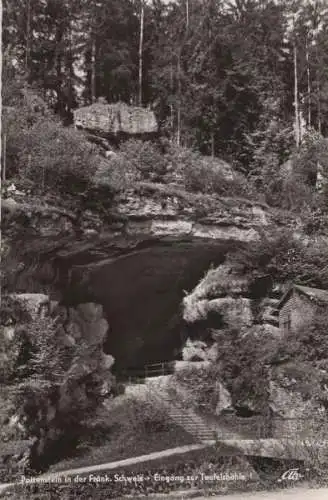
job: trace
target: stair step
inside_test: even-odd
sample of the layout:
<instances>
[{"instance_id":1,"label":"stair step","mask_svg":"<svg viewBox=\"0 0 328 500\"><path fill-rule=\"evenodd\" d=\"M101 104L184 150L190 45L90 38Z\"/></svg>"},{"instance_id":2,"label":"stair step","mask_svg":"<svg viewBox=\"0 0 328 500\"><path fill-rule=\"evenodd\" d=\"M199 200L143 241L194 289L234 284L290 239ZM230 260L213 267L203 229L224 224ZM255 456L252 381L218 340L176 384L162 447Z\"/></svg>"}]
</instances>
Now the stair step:
<instances>
[{"instance_id":1,"label":"stair step","mask_svg":"<svg viewBox=\"0 0 328 500\"><path fill-rule=\"evenodd\" d=\"M166 393L160 394L156 393L157 399L164 403L167 408L168 414L171 419L177 424L184 428L189 434L193 435L196 439L200 441L204 441L213 440L215 436L215 429L207 425L199 415L195 414L192 410L184 408L174 401L174 399L169 397Z\"/></svg>"}]
</instances>

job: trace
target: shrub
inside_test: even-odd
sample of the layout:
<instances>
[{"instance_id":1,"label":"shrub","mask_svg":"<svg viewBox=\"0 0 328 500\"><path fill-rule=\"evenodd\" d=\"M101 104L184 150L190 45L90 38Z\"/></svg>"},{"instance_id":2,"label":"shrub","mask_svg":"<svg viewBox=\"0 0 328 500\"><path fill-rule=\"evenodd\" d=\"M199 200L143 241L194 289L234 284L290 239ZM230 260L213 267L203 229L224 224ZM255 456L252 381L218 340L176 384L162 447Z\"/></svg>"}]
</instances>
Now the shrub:
<instances>
[{"instance_id":1,"label":"shrub","mask_svg":"<svg viewBox=\"0 0 328 500\"><path fill-rule=\"evenodd\" d=\"M277 353L277 355L283 356L288 359L299 359L303 361L313 361L328 360L328 338L327 334L328 314L326 310L321 310L319 309L317 314L311 319L311 321L300 328L296 331L291 331L280 341Z\"/></svg>"},{"instance_id":2,"label":"shrub","mask_svg":"<svg viewBox=\"0 0 328 500\"><path fill-rule=\"evenodd\" d=\"M167 166L167 160L157 145L149 141L144 141L133 139L131 139L121 144L120 149L120 154L131 170L139 172L143 178L156 180L157 177L160 177L165 174Z\"/></svg>"},{"instance_id":3,"label":"shrub","mask_svg":"<svg viewBox=\"0 0 328 500\"><path fill-rule=\"evenodd\" d=\"M40 186L42 191L52 190L71 193L83 191L93 178L99 159L94 150L80 132L72 128L65 128L58 122L52 118L41 118L31 127L24 131L20 138L19 171L19 176L31 178Z\"/></svg>"},{"instance_id":4,"label":"shrub","mask_svg":"<svg viewBox=\"0 0 328 500\"><path fill-rule=\"evenodd\" d=\"M246 179L240 174L233 172L233 177L229 177L229 173L230 167L220 160L216 158L204 157L198 152L194 150L174 145L170 145L166 153L168 159L168 163L171 167L172 171L178 179L182 179L184 186L187 191L206 193L216 193L220 195L245 195L247 190Z\"/></svg>"},{"instance_id":5,"label":"shrub","mask_svg":"<svg viewBox=\"0 0 328 500\"><path fill-rule=\"evenodd\" d=\"M149 393L144 401L134 398L130 398L128 401L127 407L125 415L126 419L124 423L127 428L134 433L146 435L150 433L154 433L169 430L169 419L167 410L163 404L156 398L155 398Z\"/></svg>"},{"instance_id":6,"label":"shrub","mask_svg":"<svg viewBox=\"0 0 328 500\"><path fill-rule=\"evenodd\" d=\"M263 411L267 410L268 389L269 385L268 365L275 350L275 339L258 342L258 337L250 332L245 336L241 336L237 331L227 330L217 335L216 341L218 345L218 355L217 359L201 369L196 369L192 367L182 370L176 374L176 382L189 390L190 398L189 403L200 408L205 409L212 413L215 411L220 395L220 384L227 388L231 395L233 406L242 406L250 404L257 411Z\"/></svg>"},{"instance_id":7,"label":"shrub","mask_svg":"<svg viewBox=\"0 0 328 500\"><path fill-rule=\"evenodd\" d=\"M94 184L99 187L104 187L115 193L122 191L132 186L134 182L140 178L137 170L134 165L130 162L122 155L120 154L108 160L101 160L95 174L94 180Z\"/></svg>"},{"instance_id":8,"label":"shrub","mask_svg":"<svg viewBox=\"0 0 328 500\"><path fill-rule=\"evenodd\" d=\"M74 193L83 190L93 177L99 160L95 150L85 139L84 135L72 127L64 127L56 116L51 113L37 93L30 90L20 91L20 98L15 100L15 105L4 112L3 120L7 138L6 158L7 162L7 177L15 176L22 180L29 179L33 181L35 189L39 191L49 191Z\"/></svg>"},{"instance_id":9,"label":"shrub","mask_svg":"<svg viewBox=\"0 0 328 500\"><path fill-rule=\"evenodd\" d=\"M254 277L266 275L271 277L273 282L289 282L293 281L305 285L317 287L328 288L328 274L327 255L326 244L318 242L306 247L300 242L294 238L293 232L288 230L284 230L279 232L275 231L267 235L263 235L256 245L248 246L240 248L229 256L235 266L243 272L252 274Z\"/></svg>"},{"instance_id":10,"label":"shrub","mask_svg":"<svg viewBox=\"0 0 328 500\"><path fill-rule=\"evenodd\" d=\"M293 263L300 258L301 250L301 245L294 239L292 231L287 230L274 232L268 235L262 234L261 239L254 245L243 247L229 256L236 266L242 268L245 273L252 273L260 275L266 274L271 276L273 280L285 280L293 278Z\"/></svg>"},{"instance_id":11,"label":"shrub","mask_svg":"<svg viewBox=\"0 0 328 500\"><path fill-rule=\"evenodd\" d=\"M322 168L324 177L328 177L328 141L316 132L310 131L305 136L302 142L300 149L294 152L290 158L292 167L291 171L285 176L281 172L277 179L273 176L277 185L280 189L280 206L284 208L296 211L304 210L306 208L313 210L317 208L327 200L325 187L320 195L317 191L316 186L318 167L319 164Z\"/></svg>"},{"instance_id":12,"label":"shrub","mask_svg":"<svg viewBox=\"0 0 328 500\"><path fill-rule=\"evenodd\" d=\"M175 375L175 379L177 384L185 388L189 393L188 397L184 402L189 406L197 407L202 410L206 409L210 412L214 412L219 398L219 393L217 383L221 379L219 367L213 362L209 367L196 368L191 366L178 371Z\"/></svg>"}]
</instances>

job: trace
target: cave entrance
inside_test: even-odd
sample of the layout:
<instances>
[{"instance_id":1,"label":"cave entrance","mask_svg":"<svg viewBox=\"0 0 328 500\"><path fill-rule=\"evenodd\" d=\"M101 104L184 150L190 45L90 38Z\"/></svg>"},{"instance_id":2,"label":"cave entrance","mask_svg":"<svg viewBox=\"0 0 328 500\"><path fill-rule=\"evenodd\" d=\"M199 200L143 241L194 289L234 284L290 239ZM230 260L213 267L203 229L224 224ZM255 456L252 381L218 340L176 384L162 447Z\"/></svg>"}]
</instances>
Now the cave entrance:
<instances>
[{"instance_id":1,"label":"cave entrance","mask_svg":"<svg viewBox=\"0 0 328 500\"><path fill-rule=\"evenodd\" d=\"M95 266L89 274L87 289L88 298L103 305L105 314L108 320L109 328L104 350L115 357L115 373L121 373L130 369L143 369L145 365L164 361L168 362L179 358L188 333L182 317L182 302L184 295L193 289L212 265L217 266L224 261L227 253L232 247L232 243L207 240L191 241L168 241L121 256L109 262Z\"/></svg>"}]
</instances>

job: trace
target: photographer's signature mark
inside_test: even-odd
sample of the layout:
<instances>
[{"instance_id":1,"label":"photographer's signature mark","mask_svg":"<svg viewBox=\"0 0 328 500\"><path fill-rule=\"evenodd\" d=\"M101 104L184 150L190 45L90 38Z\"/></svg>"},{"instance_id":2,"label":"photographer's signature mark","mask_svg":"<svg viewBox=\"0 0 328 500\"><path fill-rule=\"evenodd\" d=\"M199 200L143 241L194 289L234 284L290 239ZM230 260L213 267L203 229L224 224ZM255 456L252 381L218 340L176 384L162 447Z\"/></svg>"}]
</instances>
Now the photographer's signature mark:
<instances>
[{"instance_id":1,"label":"photographer's signature mark","mask_svg":"<svg viewBox=\"0 0 328 500\"><path fill-rule=\"evenodd\" d=\"M289 481L298 481L303 478L304 478L304 474L302 474L299 472L299 468L292 468L294 469L289 469L282 474L278 480L278 482ZM305 470L308 471L308 469Z\"/></svg>"}]
</instances>

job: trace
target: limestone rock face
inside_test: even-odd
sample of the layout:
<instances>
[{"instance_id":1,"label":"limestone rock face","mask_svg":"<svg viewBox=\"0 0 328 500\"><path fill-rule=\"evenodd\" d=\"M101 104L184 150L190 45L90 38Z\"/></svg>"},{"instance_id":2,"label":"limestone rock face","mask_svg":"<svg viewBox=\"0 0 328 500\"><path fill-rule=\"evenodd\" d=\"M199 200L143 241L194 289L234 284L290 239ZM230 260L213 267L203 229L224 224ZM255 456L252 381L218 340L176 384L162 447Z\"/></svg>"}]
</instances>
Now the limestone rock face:
<instances>
[{"instance_id":1,"label":"limestone rock face","mask_svg":"<svg viewBox=\"0 0 328 500\"><path fill-rule=\"evenodd\" d=\"M251 326L253 322L253 317L251 309L251 303L250 299L241 297L242 298L233 298L227 297L225 298L221 298L210 300L208 304L209 311L214 311L222 314L224 322L229 326L242 329L242 328L246 328Z\"/></svg>"},{"instance_id":2,"label":"limestone rock face","mask_svg":"<svg viewBox=\"0 0 328 500\"><path fill-rule=\"evenodd\" d=\"M251 302L249 298L242 296L247 294L249 284L249 280L244 276L240 276L231 269L230 265L224 264L217 268L209 270L203 280L196 286L194 290L183 299L183 318L189 323L205 319L211 312L215 312L222 317L223 323L227 326L243 328L251 326L253 321L253 317L251 307Z\"/></svg>"},{"instance_id":3,"label":"limestone rock face","mask_svg":"<svg viewBox=\"0 0 328 500\"><path fill-rule=\"evenodd\" d=\"M205 361L206 359L206 343L198 340L199 341L192 341L188 338L187 341L183 349L182 356L184 361Z\"/></svg>"},{"instance_id":4,"label":"limestone rock face","mask_svg":"<svg viewBox=\"0 0 328 500\"><path fill-rule=\"evenodd\" d=\"M198 195L194 193L187 193L179 188L167 188L164 184L154 183L144 183L140 182L135 190L127 190L118 200L117 211L120 216L125 218L125 229L128 234L135 234L146 233L157 236L191 236L198 239L229 240L248 242L259 240L259 231L270 224L272 214L263 206L242 200L238 202L216 196Z\"/></svg>"},{"instance_id":5,"label":"limestone rock face","mask_svg":"<svg viewBox=\"0 0 328 500\"><path fill-rule=\"evenodd\" d=\"M108 329L108 323L103 314L103 309L101 305L94 303L82 303L75 307L68 308L64 306L52 303L46 294L14 294L5 297L5 303L6 315L2 314L0 330L5 356L0 358L7 368L7 374L15 367L21 355L20 349L24 349L24 335L28 335L29 342L34 349L35 340L44 330L42 326L56 319L56 346L69 349L65 353L65 367L60 379L60 383L54 387L51 394L40 389L40 409L36 419L41 418L36 436L21 436L25 438L36 437L33 447L33 453L34 461L38 456L41 461L45 454L51 453L51 447L58 439L62 438L69 427L68 423L75 419L78 411L81 418L96 406L102 398L110 393L114 382L111 370L114 363L114 357L103 352L103 345ZM18 419L18 425L25 414L22 408L22 414ZM9 317L11 310L16 312ZM24 316L18 312L24 310Z\"/></svg>"},{"instance_id":6,"label":"limestone rock face","mask_svg":"<svg viewBox=\"0 0 328 500\"><path fill-rule=\"evenodd\" d=\"M98 131L105 134L115 135L122 133L132 136L157 133L158 127L156 119L153 111L139 107L130 106L122 102L111 104L106 104L102 102L98 102L88 106L78 109L74 111L74 122L76 127L90 130L96 132Z\"/></svg>"}]
</instances>

